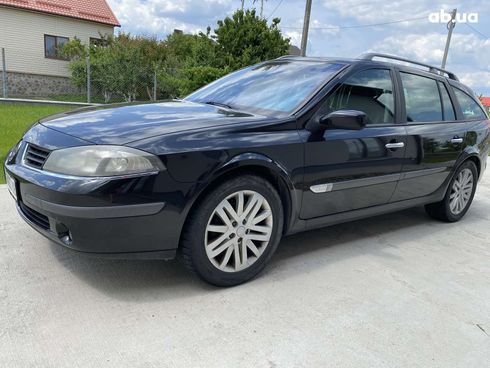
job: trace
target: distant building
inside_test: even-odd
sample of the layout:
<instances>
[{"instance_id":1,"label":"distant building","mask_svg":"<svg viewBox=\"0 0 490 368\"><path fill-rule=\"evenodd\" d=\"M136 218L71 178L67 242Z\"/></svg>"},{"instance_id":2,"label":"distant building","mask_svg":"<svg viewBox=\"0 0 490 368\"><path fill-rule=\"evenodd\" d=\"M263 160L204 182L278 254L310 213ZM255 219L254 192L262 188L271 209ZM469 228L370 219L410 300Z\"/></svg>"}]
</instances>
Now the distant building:
<instances>
[{"instance_id":1,"label":"distant building","mask_svg":"<svg viewBox=\"0 0 490 368\"><path fill-rule=\"evenodd\" d=\"M86 44L100 40L101 35L112 35L115 27L120 27L119 22L105 0L0 0L0 48L5 48L9 92L9 96L29 96L71 93L74 89L69 79L68 62L59 55L59 48L68 41L77 38Z\"/></svg>"},{"instance_id":2,"label":"distant building","mask_svg":"<svg viewBox=\"0 0 490 368\"><path fill-rule=\"evenodd\" d=\"M301 50L297 46L291 45L289 46L288 55L296 56L300 56L301 54Z\"/></svg>"},{"instance_id":3,"label":"distant building","mask_svg":"<svg viewBox=\"0 0 490 368\"><path fill-rule=\"evenodd\" d=\"M481 97L480 99L483 105L489 114L490 112L490 97Z\"/></svg>"}]
</instances>

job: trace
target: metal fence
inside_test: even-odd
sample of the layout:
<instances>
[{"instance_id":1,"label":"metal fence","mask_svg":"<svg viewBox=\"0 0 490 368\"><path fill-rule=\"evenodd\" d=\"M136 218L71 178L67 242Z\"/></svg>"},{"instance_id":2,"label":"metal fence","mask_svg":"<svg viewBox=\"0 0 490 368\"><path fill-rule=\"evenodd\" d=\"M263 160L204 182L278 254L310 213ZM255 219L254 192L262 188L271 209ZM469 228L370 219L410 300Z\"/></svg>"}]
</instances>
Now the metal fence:
<instances>
[{"instance_id":1,"label":"metal fence","mask_svg":"<svg viewBox=\"0 0 490 368\"><path fill-rule=\"evenodd\" d=\"M6 65L6 61L5 48L1 48L2 68L2 90L3 96L4 98L8 98L8 81Z\"/></svg>"},{"instance_id":2,"label":"metal fence","mask_svg":"<svg viewBox=\"0 0 490 368\"><path fill-rule=\"evenodd\" d=\"M157 70L153 69L144 69L144 68L121 70L115 73L95 71L89 56L85 60L85 67L82 74L83 80L78 81L82 84L81 88L85 94L87 103L106 103L121 102L144 101L155 101L162 95L158 83Z\"/></svg>"},{"instance_id":3,"label":"metal fence","mask_svg":"<svg viewBox=\"0 0 490 368\"><path fill-rule=\"evenodd\" d=\"M161 70L127 70L118 72L101 70L92 64L90 58L86 58L83 63L79 63L79 69L76 77L71 77L74 73L70 68L70 63L66 60L46 58L39 50L33 51L26 50L20 51L1 48L0 75L0 97L7 99L24 99L44 101L48 100L53 101L96 104L137 101L150 101L168 97L163 86L159 86L158 75L161 75Z\"/></svg>"}]
</instances>

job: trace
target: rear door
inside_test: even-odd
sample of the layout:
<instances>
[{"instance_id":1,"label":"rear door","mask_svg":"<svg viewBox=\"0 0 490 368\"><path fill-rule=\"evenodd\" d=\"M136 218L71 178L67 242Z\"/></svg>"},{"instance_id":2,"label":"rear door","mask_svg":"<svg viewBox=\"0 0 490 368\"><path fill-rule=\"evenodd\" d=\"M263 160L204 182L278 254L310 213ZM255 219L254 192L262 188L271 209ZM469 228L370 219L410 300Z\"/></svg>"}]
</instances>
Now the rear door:
<instances>
[{"instance_id":1,"label":"rear door","mask_svg":"<svg viewBox=\"0 0 490 368\"><path fill-rule=\"evenodd\" d=\"M301 135L305 137L305 185L300 218L308 219L388 203L394 191L400 174L405 153L405 128L397 124L398 117L395 107L399 102L391 68L370 68L354 71L327 96L306 126L314 126L322 116L335 111L347 109L364 111L368 118L368 125L361 130L327 129L304 129Z\"/></svg>"},{"instance_id":2,"label":"rear door","mask_svg":"<svg viewBox=\"0 0 490 368\"><path fill-rule=\"evenodd\" d=\"M457 120L453 94L445 79L431 74L422 72L419 74L412 71L402 69L397 76L403 92L402 99L403 118L407 133L405 160L402 170L402 176L393 197L392 202L426 196L436 191L443 183L450 173L463 148L466 132L466 126L465 122Z\"/></svg>"}]
</instances>

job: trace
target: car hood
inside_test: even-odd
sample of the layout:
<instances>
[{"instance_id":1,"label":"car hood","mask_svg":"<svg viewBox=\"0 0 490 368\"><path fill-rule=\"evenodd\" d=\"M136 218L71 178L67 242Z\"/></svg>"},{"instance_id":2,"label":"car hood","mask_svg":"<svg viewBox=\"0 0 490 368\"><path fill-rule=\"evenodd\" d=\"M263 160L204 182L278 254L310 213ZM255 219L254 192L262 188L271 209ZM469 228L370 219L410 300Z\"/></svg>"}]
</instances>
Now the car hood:
<instances>
[{"instance_id":1,"label":"car hood","mask_svg":"<svg viewBox=\"0 0 490 368\"><path fill-rule=\"evenodd\" d=\"M216 106L185 101L170 101L161 103L116 105L77 110L52 116L40 121L43 126L96 144L123 144L155 136L202 128L213 127L241 122L258 120L265 117L221 108Z\"/></svg>"}]
</instances>

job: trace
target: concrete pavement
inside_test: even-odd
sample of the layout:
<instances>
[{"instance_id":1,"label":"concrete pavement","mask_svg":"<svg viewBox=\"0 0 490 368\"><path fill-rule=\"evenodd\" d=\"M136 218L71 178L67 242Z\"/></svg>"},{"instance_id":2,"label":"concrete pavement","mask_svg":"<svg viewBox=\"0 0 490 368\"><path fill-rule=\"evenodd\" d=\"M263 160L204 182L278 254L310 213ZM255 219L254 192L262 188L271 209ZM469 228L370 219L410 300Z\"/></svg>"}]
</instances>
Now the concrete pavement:
<instances>
[{"instance_id":1,"label":"concrete pavement","mask_svg":"<svg viewBox=\"0 0 490 368\"><path fill-rule=\"evenodd\" d=\"M249 283L235 288L219 289L203 283L192 276L177 262L100 260L70 252L45 239L20 220L5 186L0 187L0 367L321 367L459 367L463 368L488 366L490 355L490 172L481 183L471 210L459 224L444 224L428 218L422 209L414 209L292 236L283 240L271 264L261 276Z\"/></svg>"}]
</instances>

